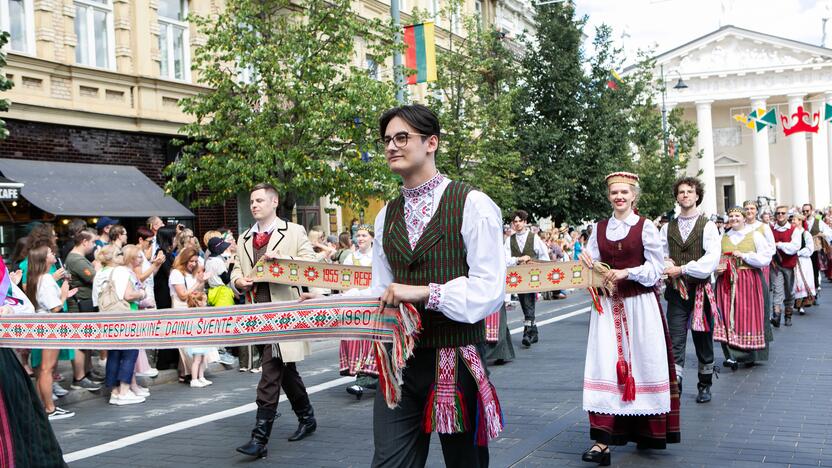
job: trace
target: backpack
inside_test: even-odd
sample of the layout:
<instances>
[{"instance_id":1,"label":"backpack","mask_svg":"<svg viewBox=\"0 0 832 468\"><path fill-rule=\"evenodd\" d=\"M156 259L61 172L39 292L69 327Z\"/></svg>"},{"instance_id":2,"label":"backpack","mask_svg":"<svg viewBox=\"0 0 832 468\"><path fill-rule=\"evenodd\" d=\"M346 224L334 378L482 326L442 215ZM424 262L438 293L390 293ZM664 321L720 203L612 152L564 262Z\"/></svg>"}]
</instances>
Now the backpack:
<instances>
[{"instance_id":1,"label":"backpack","mask_svg":"<svg viewBox=\"0 0 832 468\"><path fill-rule=\"evenodd\" d=\"M115 286L112 280L115 269L114 267L111 271L109 276L99 292L98 299L99 312L114 311L127 311L131 310L129 303L125 300L118 297Z\"/></svg>"}]
</instances>

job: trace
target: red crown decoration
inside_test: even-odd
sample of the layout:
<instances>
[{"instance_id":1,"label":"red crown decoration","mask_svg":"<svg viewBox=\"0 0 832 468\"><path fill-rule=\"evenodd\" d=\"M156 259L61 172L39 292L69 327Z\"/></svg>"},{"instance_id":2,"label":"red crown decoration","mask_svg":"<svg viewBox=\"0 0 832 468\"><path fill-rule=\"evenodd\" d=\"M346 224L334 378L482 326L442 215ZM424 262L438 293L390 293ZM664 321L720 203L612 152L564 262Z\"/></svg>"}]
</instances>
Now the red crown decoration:
<instances>
[{"instance_id":1,"label":"red crown decoration","mask_svg":"<svg viewBox=\"0 0 832 468\"><path fill-rule=\"evenodd\" d=\"M797 111L788 118L782 115L780 116L785 136L788 136L794 133L803 132L817 133L819 129L820 112L816 112L811 115L812 121L809 120L810 114L805 111L802 105L797 107ZM787 127L787 123L788 125L791 119L795 122L791 127Z\"/></svg>"}]
</instances>

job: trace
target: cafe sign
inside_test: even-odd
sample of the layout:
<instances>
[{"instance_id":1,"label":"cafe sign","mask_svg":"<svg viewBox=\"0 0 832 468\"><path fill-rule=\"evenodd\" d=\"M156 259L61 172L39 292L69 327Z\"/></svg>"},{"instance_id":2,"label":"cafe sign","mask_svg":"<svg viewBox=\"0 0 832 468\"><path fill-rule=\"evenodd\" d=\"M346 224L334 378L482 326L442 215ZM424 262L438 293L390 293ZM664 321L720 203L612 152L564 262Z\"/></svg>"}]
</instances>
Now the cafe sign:
<instances>
[{"instance_id":1,"label":"cafe sign","mask_svg":"<svg viewBox=\"0 0 832 468\"><path fill-rule=\"evenodd\" d=\"M24 184L16 183L0 183L0 201L15 201L19 199L20 195L20 191Z\"/></svg>"}]
</instances>

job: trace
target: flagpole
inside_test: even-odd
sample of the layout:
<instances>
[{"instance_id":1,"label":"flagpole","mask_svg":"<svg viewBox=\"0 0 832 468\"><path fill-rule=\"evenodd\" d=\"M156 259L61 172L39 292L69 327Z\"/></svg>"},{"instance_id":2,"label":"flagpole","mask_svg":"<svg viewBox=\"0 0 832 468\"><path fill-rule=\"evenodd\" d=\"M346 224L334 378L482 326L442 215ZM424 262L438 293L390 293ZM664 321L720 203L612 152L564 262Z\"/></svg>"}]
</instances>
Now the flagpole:
<instances>
[{"instance_id":1,"label":"flagpole","mask_svg":"<svg viewBox=\"0 0 832 468\"><path fill-rule=\"evenodd\" d=\"M394 76L394 81L396 88L396 99L401 104L405 104L404 95L402 69L402 57L400 52L396 51L393 56ZM402 44L400 17L400 13L399 0L390 0L390 8L393 24L396 31L395 36L395 43L398 45Z\"/></svg>"}]
</instances>

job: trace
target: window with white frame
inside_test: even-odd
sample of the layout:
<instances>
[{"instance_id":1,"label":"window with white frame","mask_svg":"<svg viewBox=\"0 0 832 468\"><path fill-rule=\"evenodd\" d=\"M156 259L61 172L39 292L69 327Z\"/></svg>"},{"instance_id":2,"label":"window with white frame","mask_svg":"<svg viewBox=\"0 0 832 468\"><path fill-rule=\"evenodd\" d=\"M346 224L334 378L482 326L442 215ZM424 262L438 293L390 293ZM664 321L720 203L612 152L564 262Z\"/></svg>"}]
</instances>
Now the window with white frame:
<instances>
[{"instance_id":1,"label":"window with white frame","mask_svg":"<svg viewBox=\"0 0 832 468\"><path fill-rule=\"evenodd\" d=\"M10 50L30 54L34 54L34 23L33 0L0 0L0 30L6 31L10 33L10 39L7 46Z\"/></svg>"},{"instance_id":2,"label":"window with white frame","mask_svg":"<svg viewBox=\"0 0 832 468\"><path fill-rule=\"evenodd\" d=\"M159 22L159 47L161 59L160 66L160 76L164 78L189 81L190 77L189 52L188 48L189 40L189 28L186 20L187 14L187 0L159 0L158 18Z\"/></svg>"},{"instance_id":3,"label":"window with white frame","mask_svg":"<svg viewBox=\"0 0 832 468\"><path fill-rule=\"evenodd\" d=\"M369 76L373 79L379 81L380 79L380 71L379 66L375 59L368 55L365 58L365 68Z\"/></svg>"},{"instance_id":4,"label":"window with white frame","mask_svg":"<svg viewBox=\"0 0 832 468\"><path fill-rule=\"evenodd\" d=\"M458 4L453 6L451 18L450 20L451 24L451 32L454 34L460 34L462 30L462 19L460 13L460 7Z\"/></svg>"},{"instance_id":5,"label":"window with white frame","mask_svg":"<svg viewBox=\"0 0 832 468\"><path fill-rule=\"evenodd\" d=\"M440 15L440 0L430 0L430 12L435 24L437 27L441 26Z\"/></svg>"},{"instance_id":6,"label":"window with white frame","mask_svg":"<svg viewBox=\"0 0 832 468\"><path fill-rule=\"evenodd\" d=\"M106 68L113 68L115 64L113 14L112 0L75 0L76 14L74 24L77 41L76 48L76 63L84 65Z\"/></svg>"}]
</instances>

